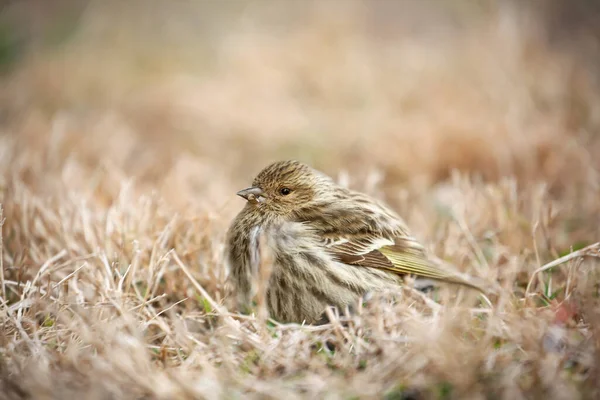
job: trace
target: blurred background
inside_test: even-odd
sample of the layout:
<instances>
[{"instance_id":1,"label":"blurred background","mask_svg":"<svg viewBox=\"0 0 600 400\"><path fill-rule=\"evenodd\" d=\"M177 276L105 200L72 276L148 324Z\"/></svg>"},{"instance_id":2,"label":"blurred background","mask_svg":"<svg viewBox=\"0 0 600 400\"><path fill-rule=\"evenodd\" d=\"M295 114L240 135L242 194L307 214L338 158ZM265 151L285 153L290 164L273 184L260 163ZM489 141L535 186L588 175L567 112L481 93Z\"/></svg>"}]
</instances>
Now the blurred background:
<instances>
[{"instance_id":1,"label":"blurred background","mask_svg":"<svg viewBox=\"0 0 600 400\"><path fill-rule=\"evenodd\" d=\"M134 178L141 186L160 191L174 204L214 207L234 198L235 190L246 186L257 172L271 161L295 157L335 176L344 172L360 185L376 182L387 192L409 185L429 186L446 179L454 168L492 181L510 175L522 182L546 181L554 195L575 194L582 186L597 185L600 115L599 66L600 44L600 3L594 0L500 1L443 0L363 1L162 1L4 0L0 6L0 123L3 167L41 191L62 184L95 193L97 201L109 203L119 190L121 180Z\"/></svg>"}]
</instances>

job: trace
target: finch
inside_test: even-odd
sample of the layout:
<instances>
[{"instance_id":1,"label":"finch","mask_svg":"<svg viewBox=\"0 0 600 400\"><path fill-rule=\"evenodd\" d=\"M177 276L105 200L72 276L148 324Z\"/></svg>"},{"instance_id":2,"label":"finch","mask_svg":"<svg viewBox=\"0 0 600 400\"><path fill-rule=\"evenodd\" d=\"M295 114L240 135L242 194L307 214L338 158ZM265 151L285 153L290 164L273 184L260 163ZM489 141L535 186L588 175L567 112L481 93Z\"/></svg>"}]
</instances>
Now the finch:
<instances>
[{"instance_id":1,"label":"finch","mask_svg":"<svg viewBox=\"0 0 600 400\"><path fill-rule=\"evenodd\" d=\"M261 263L261 248L266 247L270 254L271 272L267 283L265 299L270 316L278 321L314 324L321 321L327 307L334 306L341 310L354 306L367 293L394 287L402 283L402 277L408 275L461 284L481 289L475 284L437 266L428 260L423 247L414 238L401 218L387 206L364 194L339 186L330 177L298 161L281 161L269 165L256 176L251 187L237 192L247 203L230 225L226 240L226 257L240 306L247 306L256 292L255 282Z\"/></svg>"}]
</instances>

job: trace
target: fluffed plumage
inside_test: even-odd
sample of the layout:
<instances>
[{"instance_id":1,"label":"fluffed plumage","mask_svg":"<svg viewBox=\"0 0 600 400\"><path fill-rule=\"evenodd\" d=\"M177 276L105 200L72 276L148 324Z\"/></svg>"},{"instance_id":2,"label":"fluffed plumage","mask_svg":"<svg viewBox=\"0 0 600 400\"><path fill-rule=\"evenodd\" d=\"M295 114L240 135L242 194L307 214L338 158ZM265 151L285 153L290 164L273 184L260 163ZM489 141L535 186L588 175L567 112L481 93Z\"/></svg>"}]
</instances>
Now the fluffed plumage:
<instances>
[{"instance_id":1,"label":"fluffed plumage","mask_svg":"<svg viewBox=\"0 0 600 400\"><path fill-rule=\"evenodd\" d=\"M479 289L478 285L434 265L426 256L424 249L414 238L401 218L386 206L366 195L339 186L331 178L298 161L283 161L272 164L261 171L252 183L252 187L238 192L248 202L232 223L227 236L227 258L230 266L232 280L238 294L238 301L243 305L248 304L256 289L252 285L253 277L257 276L260 263L259 241L262 237L273 258L272 272L268 284L266 300L271 316L283 322L299 322L314 323L320 321L326 306L351 307L367 292L388 288L401 283L401 277L407 274L471 286Z\"/></svg>"}]
</instances>

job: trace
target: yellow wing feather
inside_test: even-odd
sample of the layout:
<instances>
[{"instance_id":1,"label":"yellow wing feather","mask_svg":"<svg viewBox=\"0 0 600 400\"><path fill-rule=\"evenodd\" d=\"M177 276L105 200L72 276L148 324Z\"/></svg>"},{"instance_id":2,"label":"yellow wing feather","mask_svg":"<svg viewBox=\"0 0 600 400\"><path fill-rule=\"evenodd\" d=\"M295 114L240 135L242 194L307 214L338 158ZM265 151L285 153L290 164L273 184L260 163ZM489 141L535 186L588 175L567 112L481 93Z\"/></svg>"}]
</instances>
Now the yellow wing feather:
<instances>
[{"instance_id":1,"label":"yellow wing feather","mask_svg":"<svg viewBox=\"0 0 600 400\"><path fill-rule=\"evenodd\" d=\"M419 255L409 252L403 251L399 252L391 247L385 246L377 250L381 253L392 263L394 267L387 269L393 272L403 274L410 274L419 276L468 286L486 294L487 290L483 286L466 278L464 278L455 273L438 268L423 255Z\"/></svg>"}]
</instances>

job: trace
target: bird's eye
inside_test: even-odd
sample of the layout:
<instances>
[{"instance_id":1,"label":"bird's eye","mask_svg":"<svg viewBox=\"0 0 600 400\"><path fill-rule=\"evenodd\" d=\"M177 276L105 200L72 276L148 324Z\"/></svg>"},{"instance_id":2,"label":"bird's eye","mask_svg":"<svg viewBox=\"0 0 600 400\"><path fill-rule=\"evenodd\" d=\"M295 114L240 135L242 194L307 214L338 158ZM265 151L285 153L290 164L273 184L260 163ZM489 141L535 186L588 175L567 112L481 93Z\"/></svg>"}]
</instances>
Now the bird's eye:
<instances>
[{"instance_id":1,"label":"bird's eye","mask_svg":"<svg viewBox=\"0 0 600 400\"><path fill-rule=\"evenodd\" d=\"M285 195L289 195L291 193L291 189L285 187L280 189L280 193L285 196Z\"/></svg>"}]
</instances>

